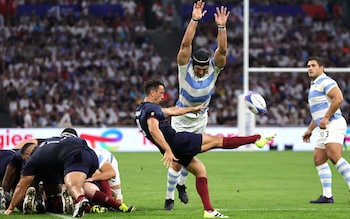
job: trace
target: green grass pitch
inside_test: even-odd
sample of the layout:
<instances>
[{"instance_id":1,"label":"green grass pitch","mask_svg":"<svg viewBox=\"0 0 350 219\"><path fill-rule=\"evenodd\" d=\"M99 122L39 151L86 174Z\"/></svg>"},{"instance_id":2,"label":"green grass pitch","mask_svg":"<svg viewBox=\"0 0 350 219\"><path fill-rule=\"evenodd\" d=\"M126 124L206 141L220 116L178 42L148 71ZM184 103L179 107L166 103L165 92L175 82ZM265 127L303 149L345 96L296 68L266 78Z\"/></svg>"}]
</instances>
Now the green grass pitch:
<instances>
[{"instance_id":1,"label":"green grass pitch","mask_svg":"<svg viewBox=\"0 0 350 219\"><path fill-rule=\"evenodd\" d=\"M206 166L208 174L210 195L213 206L231 218L244 219L323 219L330 218L344 219L350 217L350 196L346 184L338 172L331 165L333 172L333 193L335 200L335 204L308 204L309 200L317 198L322 192L319 180L313 162L313 152L294 152L290 151L282 152L240 152L226 151L224 152L207 152L198 156ZM203 211L200 199L195 189L195 180L192 174L188 177L187 185L190 199L187 205L181 204L176 195L175 207L173 211L162 211L166 187L166 170L160 161L161 157L160 153L149 152L143 153L130 153L124 152L115 154L119 162L125 203L136 205L137 211L129 214L117 212L112 212L101 214L85 214L83 218L154 219L176 219L183 218L188 219L203 218ZM18 213L8 216L0 215L0 218L37 218L41 219L52 218L71 218L70 215L59 216L51 215L22 215ZM349 160L349 152L344 152L344 157Z\"/></svg>"}]
</instances>

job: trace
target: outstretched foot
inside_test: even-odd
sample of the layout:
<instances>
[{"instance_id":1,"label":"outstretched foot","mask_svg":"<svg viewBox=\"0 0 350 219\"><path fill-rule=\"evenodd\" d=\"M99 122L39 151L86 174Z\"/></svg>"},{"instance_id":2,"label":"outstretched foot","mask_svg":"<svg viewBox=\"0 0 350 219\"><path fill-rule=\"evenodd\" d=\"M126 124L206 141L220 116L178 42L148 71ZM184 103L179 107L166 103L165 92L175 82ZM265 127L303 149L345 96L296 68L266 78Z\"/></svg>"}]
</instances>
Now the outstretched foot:
<instances>
[{"instance_id":1,"label":"outstretched foot","mask_svg":"<svg viewBox=\"0 0 350 219\"><path fill-rule=\"evenodd\" d=\"M276 135L276 133L269 133L265 134L260 134L260 138L255 142L255 145L260 148L264 147L266 145L268 141L272 140Z\"/></svg>"}]
</instances>

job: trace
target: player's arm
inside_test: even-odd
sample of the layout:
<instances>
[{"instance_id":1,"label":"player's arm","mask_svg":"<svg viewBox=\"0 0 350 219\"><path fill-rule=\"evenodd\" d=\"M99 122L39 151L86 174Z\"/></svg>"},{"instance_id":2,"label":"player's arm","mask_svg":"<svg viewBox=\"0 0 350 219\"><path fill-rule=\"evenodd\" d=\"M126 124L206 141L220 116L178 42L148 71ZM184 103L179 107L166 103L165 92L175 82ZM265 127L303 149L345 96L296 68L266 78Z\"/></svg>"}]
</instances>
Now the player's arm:
<instances>
[{"instance_id":1,"label":"player's arm","mask_svg":"<svg viewBox=\"0 0 350 219\"><path fill-rule=\"evenodd\" d=\"M14 166L10 164L8 164L6 168L6 169L2 182L2 186L4 190L4 191L9 192L14 188L15 181L17 177L15 176L19 175L20 170Z\"/></svg>"},{"instance_id":2,"label":"player's arm","mask_svg":"<svg viewBox=\"0 0 350 219\"><path fill-rule=\"evenodd\" d=\"M173 106L175 107L162 108L163 113L169 116L176 116L185 114L190 112L197 113L203 110L204 106L202 103L201 105L192 107L179 107Z\"/></svg>"},{"instance_id":3,"label":"player's arm","mask_svg":"<svg viewBox=\"0 0 350 219\"><path fill-rule=\"evenodd\" d=\"M177 62L179 66L184 65L188 63L192 52L192 42L194 38L197 26L200 19L204 16L207 11L205 9L203 12L203 10L205 3L201 1L196 1L198 2L194 3L192 13L192 17L187 27L180 46L179 51L177 55Z\"/></svg>"},{"instance_id":4,"label":"player's arm","mask_svg":"<svg viewBox=\"0 0 350 219\"><path fill-rule=\"evenodd\" d=\"M162 161L166 168L169 168L174 160L177 160L172 151L169 145L166 141L163 134L159 128L159 121L155 118L152 117L147 120L148 129L152 137L159 146L165 151L163 157L161 161Z\"/></svg>"},{"instance_id":5,"label":"player's arm","mask_svg":"<svg viewBox=\"0 0 350 219\"><path fill-rule=\"evenodd\" d=\"M335 87L333 87L327 94L327 95L330 99L331 100L329 108L324 117L328 119L339 109L341 104L343 101L343 95L339 87L337 86Z\"/></svg>"},{"instance_id":6,"label":"player's arm","mask_svg":"<svg viewBox=\"0 0 350 219\"><path fill-rule=\"evenodd\" d=\"M112 165L108 162L104 162L102 166L93 174L93 176L86 180L89 181L95 181L104 180L108 180L116 176L116 173Z\"/></svg>"},{"instance_id":7,"label":"player's arm","mask_svg":"<svg viewBox=\"0 0 350 219\"><path fill-rule=\"evenodd\" d=\"M214 60L215 66L222 68L226 65L226 60L227 42L227 38L226 25L228 17L230 13L227 9L226 7L222 6L220 8L216 6L216 13L214 13L215 21L218 28L217 40L218 46L214 54Z\"/></svg>"},{"instance_id":8,"label":"player's arm","mask_svg":"<svg viewBox=\"0 0 350 219\"><path fill-rule=\"evenodd\" d=\"M311 120L311 121L307 129L304 133L302 137L303 138L303 142L309 143L310 142L310 138L312 134L312 131L316 128L316 124L314 120Z\"/></svg>"},{"instance_id":9,"label":"player's arm","mask_svg":"<svg viewBox=\"0 0 350 219\"><path fill-rule=\"evenodd\" d=\"M341 104L343 100L343 96L341 91L339 87L337 86L336 86L332 88L331 89L327 94L330 100L330 104L328 109L325 115L321 120L319 126L320 129L326 129L327 124L329 123L329 118L331 118L335 112L339 109Z\"/></svg>"},{"instance_id":10,"label":"player's arm","mask_svg":"<svg viewBox=\"0 0 350 219\"><path fill-rule=\"evenodd\" d=\"M34 176L24 176L22 175L20 180L16 187L10 204L6 211L4 213L5 215L9 215L13 212L15 208L21 201L24 197L27 189L33 180L34 178Z\"/></svg>"}]
</instances>

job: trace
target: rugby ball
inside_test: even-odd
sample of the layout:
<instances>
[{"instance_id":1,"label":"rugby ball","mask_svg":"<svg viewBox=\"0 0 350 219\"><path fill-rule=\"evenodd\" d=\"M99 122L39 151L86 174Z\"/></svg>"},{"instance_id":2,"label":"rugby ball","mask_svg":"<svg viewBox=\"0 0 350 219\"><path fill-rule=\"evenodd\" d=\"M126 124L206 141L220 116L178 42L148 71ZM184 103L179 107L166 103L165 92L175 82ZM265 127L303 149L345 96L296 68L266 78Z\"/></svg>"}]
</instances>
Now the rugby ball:
<instances>
[{"instance_id":1,"label":"rugby ball","mask_svg":"<svg viewBox=\"0 0 350 219\"><path fill-rule=\"evenodd\" d=\"M254 91L250 91L244 96L244 100L245 104L251 112L257 115L259 115L263 114L267 112L267 107L265 99L258 93Z\"/></svg>"}]
</instances>

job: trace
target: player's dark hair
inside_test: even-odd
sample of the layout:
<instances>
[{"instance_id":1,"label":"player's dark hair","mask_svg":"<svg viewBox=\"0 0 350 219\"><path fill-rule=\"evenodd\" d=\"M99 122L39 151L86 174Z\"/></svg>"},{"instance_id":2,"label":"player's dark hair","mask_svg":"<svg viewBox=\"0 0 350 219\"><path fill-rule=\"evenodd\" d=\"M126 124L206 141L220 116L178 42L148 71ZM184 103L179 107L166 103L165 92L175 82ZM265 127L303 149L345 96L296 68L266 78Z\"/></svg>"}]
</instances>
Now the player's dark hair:
<instances>
[{"instance_id":1,"label":"player's dark hair","mask_svg":"<svg viewBox=\"0 0 350 219\"><path fill-rule=\"evenodd\" d=\"M205 49L202 48L197 50L192 54L192 61L193 65L195 65L204 66L209 65L210 57L210 52Z\"/></svg>"},{"instance_id":2,"label":"player's dark hair","mask_svg":"<svg viewBox=\"0 0 350 219\"><path fill-rule=\"evenodd\" d=\"M78 137L78 135L75 129L71 128L66 128L62 131L61 136Z\"/></svg>"},{"instance_id":3,"label":"player's dark hair","mask_svg":"<svg viewBox=\"0 0 350 219\"><path fill-rule=\"evenodd\" d=\"M21 149L20 153L21 153L22 156L28 148L33 145L35 145L35 143L29 142L25 144L24 144Z\"/></svg>"},{"instance_id":4,"label":"player's dark hair","mask_svg":"<svg viewBox=\"0 0 350 219\"><path fill-rule=\"evenodd\" d=\"M165 87L163 82L161 80L157 79L153 80L149 80L144 83L144 93L147 95L149 95L152 89L153 90L157 90L159 86L161 86Z\"/></svg>"},{"instance_id":5,"label":"player's dark hair","mask_svg":"<svg viewBox=\"0 0 350 219\"><path fill-rule=\"evenodd\" d=\"M317 62L319 66L321 66L325 67L325 63L323 59L321 57L315 56L311 56L313 57L309 57L307 60L308 63L309 61L313 60Z\"/></svg>"}]
</instances>

